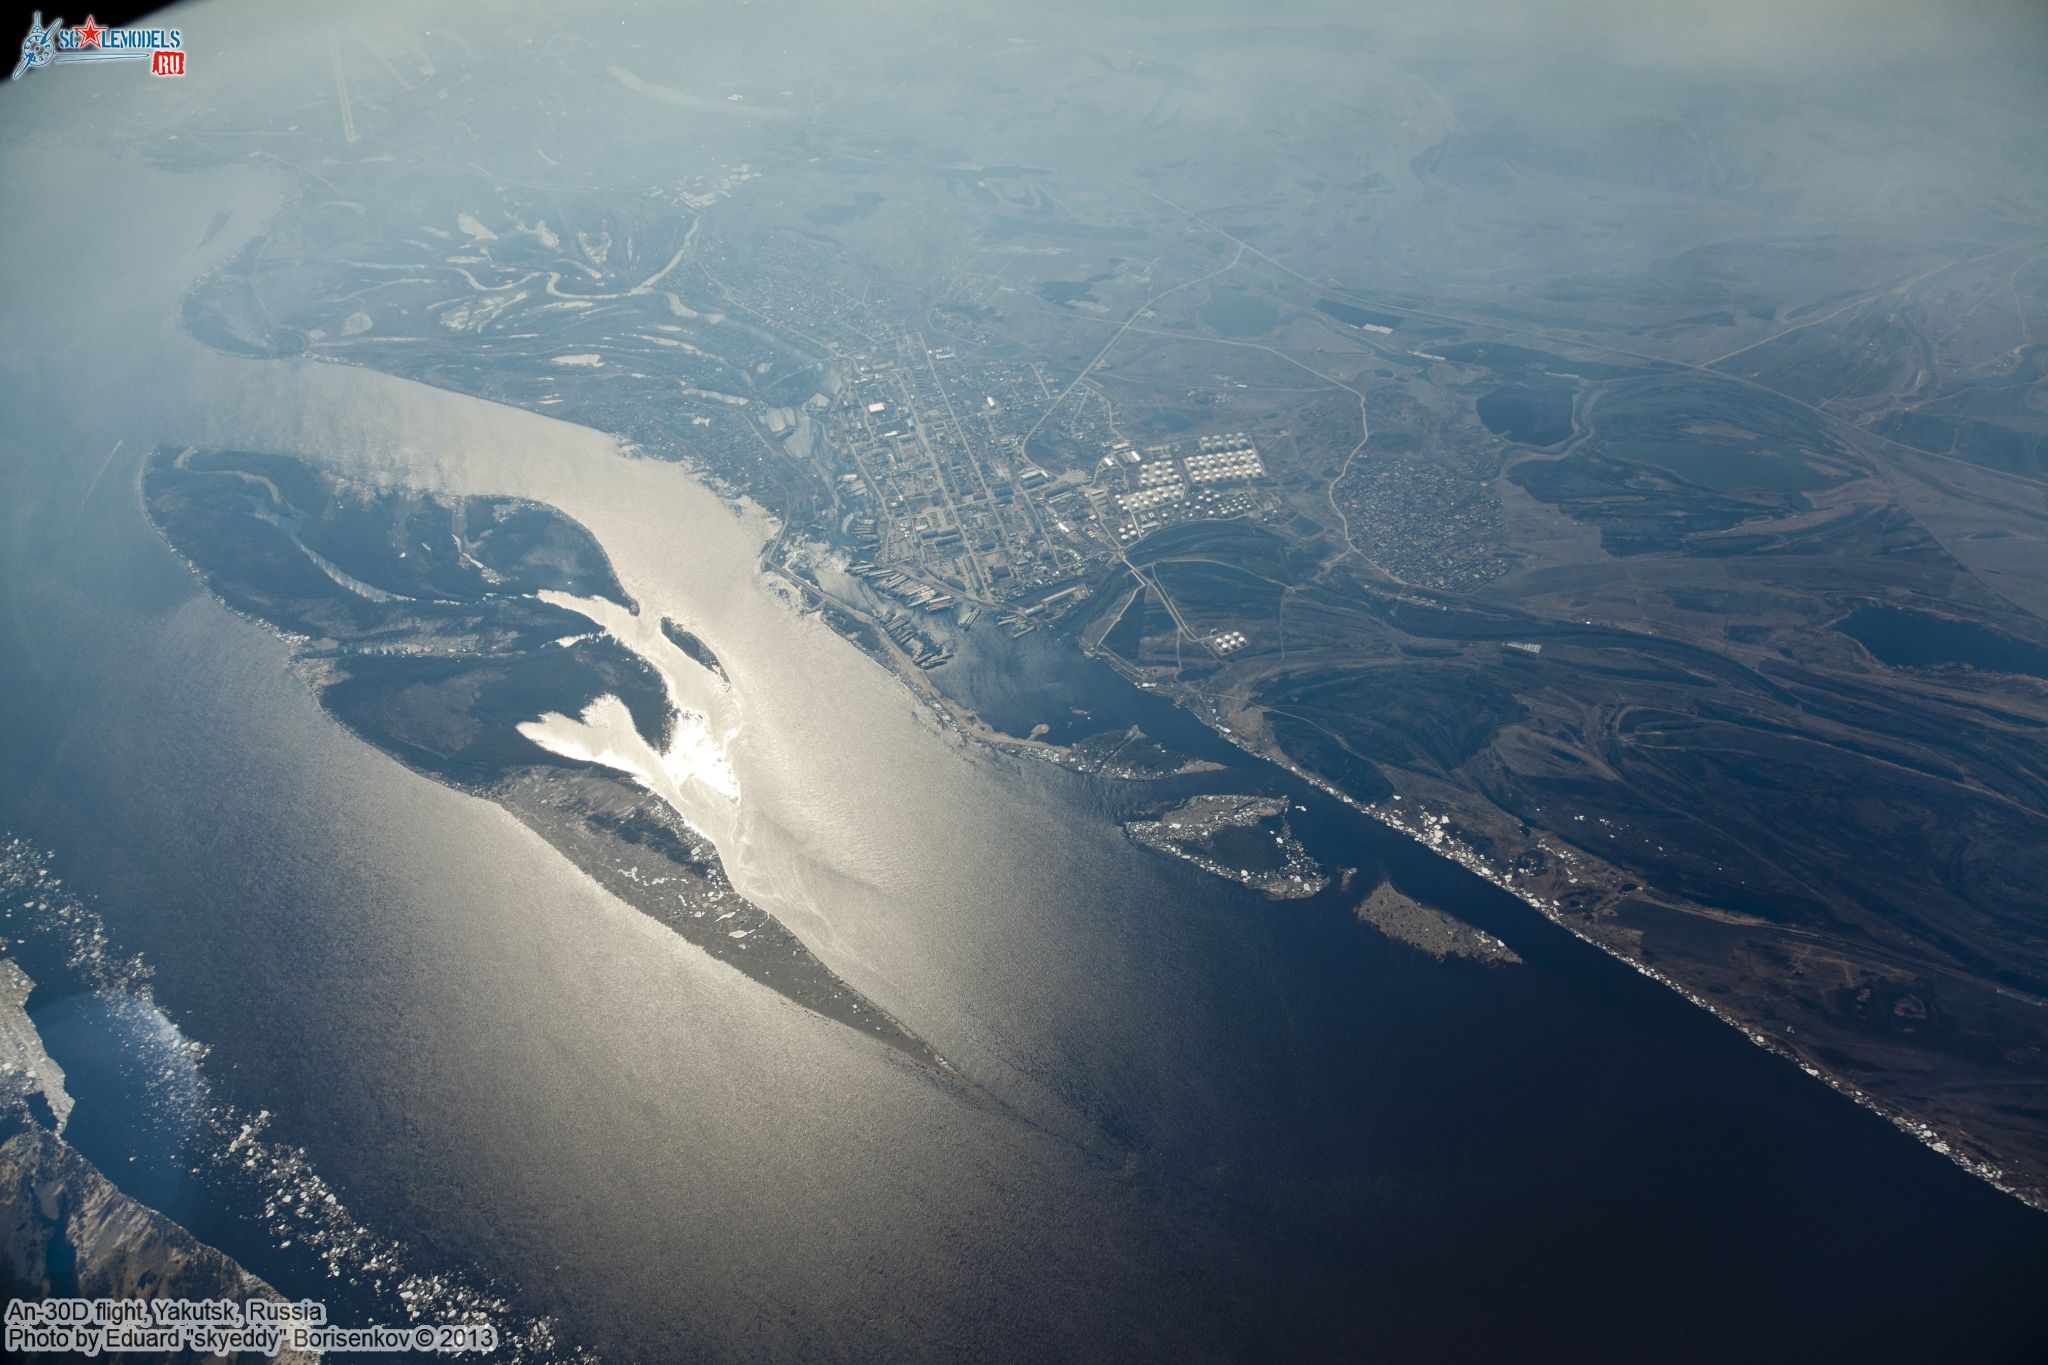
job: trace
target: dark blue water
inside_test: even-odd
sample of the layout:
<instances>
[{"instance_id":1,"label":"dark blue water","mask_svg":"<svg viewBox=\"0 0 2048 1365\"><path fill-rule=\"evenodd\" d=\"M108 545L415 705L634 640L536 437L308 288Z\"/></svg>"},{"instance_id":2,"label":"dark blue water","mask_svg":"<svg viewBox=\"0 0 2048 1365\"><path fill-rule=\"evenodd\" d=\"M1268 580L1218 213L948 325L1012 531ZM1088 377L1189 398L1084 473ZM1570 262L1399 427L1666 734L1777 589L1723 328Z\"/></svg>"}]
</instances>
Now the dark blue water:
<instances>
[{"instance_id":1,"label":"dark blue water","mask_svg":"<svg viewBox=\"0 0 2048 1365\"><path fill-rule=\"evenodd\" d=\"M1260 1358L1378 1355L1387 1359L2048 1360L2048 1218L1993 1189L1663 987L1552 925L1520 901L1274 766L1243 754L1179 708L1092 660L1076 666L1071 643L1044 632L1021 643L979 635L954 666L954 686L1014 732L1037 715L1081 706L1102 725L1129 726L1227 769L1147 784L1091 783L1103 819L1125 820L1160 798L1207 790L1284 794L1293 830L1327 867L1359 870L1350 892L1335 886L1307 902L1272 902L1174 864L1192 934L1209 935L1218 1012L1236 1011L1237 1037L1187 1060L1223 1089L1212 1130L1135 1137L1174 1198L1208 1203L1228 1233L1272 1260L1248 1275L1246 1295L1268 1302L1229 1349ZM1380 878L1507 941L1523 965L1438 964L1358 923L1350 908ZM1104 1124L1128 1120L1105 1100Z\"/></svg>"},{"instance_id":2,"label":"dark blue water","mask_svg":"<svg viewBox=\"0 0 2048 1365\"><path fill-rule=\"evenodd\" d=\"M75 990L60 994L39 987L30 1001L30 1015L48 1052L66 1073L66 1088L75 1100L72 1137L95 1148L92 1158L111 1174L125 1192L181 1223L204 1220L210 1201L193 1175L184 1149L202 1126L209 1097L203 1076L174 1028L144 1000L117 992Z\"/></svg>"},{"instance_id":3,"label":"dark blue water","mask_svg":"<svg viewBox=\"0 0 2048 1365\"><path fill-rule=\"evenodd\" d=\"M332 1320L349 1324L407 1321L396 1275L368 1273L345 1258L338 1276L319 1243L304 1234L278 1236L267 1208L305 1193L305 1185L281 1181L268 1161L251 1170L228 1145L248 1115L226 1119L191 1042L147 999L115 990L89 989L70 981L59 961L29 959L41 978L28 1010L48 1053L65 1073L65 1089L74 1102L63 1137L123 1193L171 1219L201 1241L222 1251L291 1298L311 1297L327 1304ZM413 1254L406 1270L442 1270Z\"/></svg>"},{"instance_id":4,"label":"dark blue water","mask_svg":"<svg viewBox=\"0 0 2048 1365\"><path fill-rule=\"evenodd\" d=\"M1029 737L1038 726L1046 727L1038 737L1054 744L1070 744L1092 735L1123 732L1136 724L1152 739L1186 755L1216 761L1236 759L1242 754L1187 712L1153 692L1133 685L1104 660L1083 655L1065 631L1042 629L1012 640L995 621L985 618L969 630L954 630L949 636L957 650L954 660L929 675L945 695L972 707L991 728L1019 738Z\"/></svg>"},{"instance_id":5,"label":"dark blue water","mask_svg":"<svg viewBox=\"0 0 2048 1365\"><path fill-rule=\"evenodd\" d=\"M1835 627L1858 641L1882 662L1896 666L1917 667L1964 665L1978 669L2048 678L2048 648L1973 622L1899 608L1865 607L1852 612Z\"/></svg>"}]
</instances>

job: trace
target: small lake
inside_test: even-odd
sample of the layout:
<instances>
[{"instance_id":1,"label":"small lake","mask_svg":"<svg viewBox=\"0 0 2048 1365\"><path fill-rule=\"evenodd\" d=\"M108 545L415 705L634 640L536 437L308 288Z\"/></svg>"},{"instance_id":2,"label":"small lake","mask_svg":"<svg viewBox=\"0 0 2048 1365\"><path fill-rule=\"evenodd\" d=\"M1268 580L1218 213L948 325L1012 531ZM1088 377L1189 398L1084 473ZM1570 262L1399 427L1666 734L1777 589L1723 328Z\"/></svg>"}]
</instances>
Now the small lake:
<instances>
[{"instance_id":1,"label":"small lake","mask_svg":"<svg viewBox=\"0 0 2048 1365\"><path fill-rule=\"evenodd\" d=\"M1835 628L1855 639L1882 662L1892 666L1923 667L1961 664L1983 670L2048 678L2048 648L1971 622L1901 608L1865 607L1849 614Z\"/></svg>"},{"instance_id":2,"label":"small lake","mask_svg":"<svg viewBox=\"0 0 2048 1365\"><path fill-rule=\"evenodd\" d=\"M1265 301L1234 287L1222 286L1212 290L1209 298L1198 310L1203 322L1228 337L1239 338L1266 335L1276 326L1280 316L1278 310Z\"/></svg>"},{"instance_id":3,"label":"small lake","mask_svg":"<svg viewBox=\"0 0 2048 1365\"><path fill-rule=\"evenodd\" d=\"M1560 383L1548 385L1509 385L1494 389L1476 401L1477 414L1489 430L1512 441L1533 446L1552 446L1569 438L1573 430L1572 416L1575 387L1569 384Z\"/></svg>"},{"instance_id":4,"label":"small lake","mask_svg":"<svg viewBox=\"0 0 2048 1365\"><path fill-rule=\"evenodd\" d=\"M1641 442L1615 448L1617 454L1628 459L1661 467L1688 482L1716 491L1755 489L1784 493L1813 491L1831 486L1837 480L1795 456L1767 450L1682 442Z\"/></svg>"}]
</instances>

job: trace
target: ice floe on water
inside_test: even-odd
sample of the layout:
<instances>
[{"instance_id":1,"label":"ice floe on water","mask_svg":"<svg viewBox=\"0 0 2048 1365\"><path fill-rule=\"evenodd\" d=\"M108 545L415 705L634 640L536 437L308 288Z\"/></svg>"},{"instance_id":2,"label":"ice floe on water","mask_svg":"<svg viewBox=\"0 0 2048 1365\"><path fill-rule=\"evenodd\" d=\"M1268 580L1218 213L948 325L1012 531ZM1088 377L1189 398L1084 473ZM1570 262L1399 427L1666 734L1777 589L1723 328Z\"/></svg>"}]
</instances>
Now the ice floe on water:
<instances>
[{"instance_id":1,"label":"ice floe on water","mask_svg":"<svg viewBox=\"0 0 2048 1365\"><path fill-rule=\"evenodd\" d=\"M603 598L585 598L546 589L540 599L583 615L651 667L661 679L674 717L666 749L659 749L641 733L624 701L612 694L597 698L576 718L552 712L517 726L519 733L547 751L572 760L597 763L623 773L662 798L698 832L722 847L733 829L740 790L728 751L738 732L736 698L718 673L691 657L662 631L660 619Z\"/></svg>"},{"instance_id":2,"label":"ice floe on water","mask_svg":"<svg viewBox=\"0 0 2048 1365\"><path fill-rule=\"evenodd\" d=\"M281 1263L241 1254L238 1260L288 1293L307 1291L386 1321L491 1323L502 1341L493 1359L514 1362L594 1362L594 1355L563 1342L554 1320L520 1313L489 1277L474 1271L428 1268L412 1248L362 1223L315 1167L307 1150L273 1137L274 1117L267 1109L252 1113L221 1098L206 1076L207 1046L185 1034L154 998L150 969L139 956L118 954L101 914L54 874L49 854L25 839L0 834L0 965L20 959L52 1001L32 1011L37 1028L115 1051L95 1066L111 1063L150 1139L175 1144L163 1157L222 1219L274 1249ZM284 1264L308 1262L331 1289L297 1282L279 1271ZM133 1181L134 1169L103 1172ZM69 1137L89 1147L73 1121Z\"/></svg>"}]
</instances>

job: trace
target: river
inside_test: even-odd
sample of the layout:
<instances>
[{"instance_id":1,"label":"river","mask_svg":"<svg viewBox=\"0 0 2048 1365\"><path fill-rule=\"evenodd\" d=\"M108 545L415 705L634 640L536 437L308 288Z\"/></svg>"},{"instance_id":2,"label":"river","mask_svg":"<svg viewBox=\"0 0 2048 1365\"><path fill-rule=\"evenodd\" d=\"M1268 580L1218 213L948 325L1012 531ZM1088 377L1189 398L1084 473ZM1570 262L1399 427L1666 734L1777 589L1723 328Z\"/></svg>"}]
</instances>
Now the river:
<instances>
[{"instance_id":1,"label":"river","mask_svg":"<svg viewBox=\"0 0 2048 1365\"><path fill-rule=\"evenodd\" d=\"M120 289L30 275L6 304L5 577L1 823L53 848L123 942L155 965L157 999L180 1030L207 1045L207 1084L242 1107L267 1109L360 1218L428 1263L472 1265L612 1359L702 1356L1510 1356L1541 1342L1549 1355L2021 1358L2048 1336L2048 1224L1658 986L1592 951L1461 869L1323 802L1300 817L1315 846L1502 935L1527 961L1514 969L1432 965L1324 904L1272 903L1127 843L1112 820L1128 797L1095 779L970 743L758 569L765 519L728 506L675 463L626 457L606 435L356 368L219 356L176 329L181 290L269 213L279 181L245 169L186 174L15 145L4 154L12 181L65 187L2 228L11 259L122 261ZM334 726L287 666L287 645L209 599L143 519L133 477L157 441L286 451L364 479L548 502L592 530L637 601L702 637L731 676L735 720L726 752L741 799L721 848L736 887L785 920L828 965L934 1045L968 1081L959 1087L733 973L610 897L504 812L403 769ZM288 1263L248 1258L289 1292L316 1293ZM231 229L195 250L223 203Z\"/></svg>"}]
</instances>

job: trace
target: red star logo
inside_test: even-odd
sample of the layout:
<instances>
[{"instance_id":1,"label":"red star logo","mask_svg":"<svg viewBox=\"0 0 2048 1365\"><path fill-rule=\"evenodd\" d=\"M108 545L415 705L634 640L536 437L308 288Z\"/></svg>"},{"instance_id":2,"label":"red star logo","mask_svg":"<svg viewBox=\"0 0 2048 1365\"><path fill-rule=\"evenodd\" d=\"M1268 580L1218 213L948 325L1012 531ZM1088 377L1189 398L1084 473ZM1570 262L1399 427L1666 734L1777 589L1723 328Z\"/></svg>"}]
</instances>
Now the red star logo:
<instances>
[{"instance_id":1,"label":"red star logo","mask_svg":"<svg viewBox=\"0 0 2048 1365\"><path fill-rule=\"evenodd\" d=\"M103 29L97 25L93 16L89 15L83 25L75 26L75 31L78 35L80 48L99 48Z\"/></svg>"}]
</instances>

